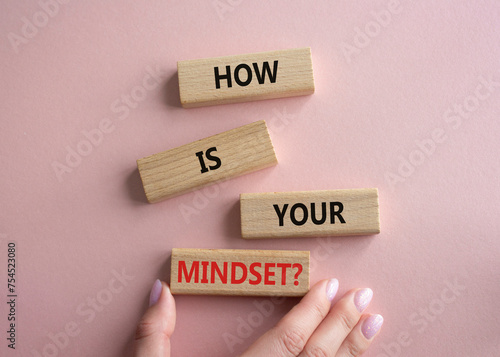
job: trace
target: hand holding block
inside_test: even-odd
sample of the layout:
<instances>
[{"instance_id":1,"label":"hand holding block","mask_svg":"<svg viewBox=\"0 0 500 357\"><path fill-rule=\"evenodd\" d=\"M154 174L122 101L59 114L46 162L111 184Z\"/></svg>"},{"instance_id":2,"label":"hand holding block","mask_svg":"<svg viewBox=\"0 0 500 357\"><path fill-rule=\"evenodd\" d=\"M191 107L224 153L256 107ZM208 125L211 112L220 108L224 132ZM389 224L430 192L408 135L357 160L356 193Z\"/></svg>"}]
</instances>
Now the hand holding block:
<instances>
[{"instance_id":1,"label":"hand holding block","mask_svg":"<svg viewBox=\"0 0 500 357\"><path fill-rule=\"evenodd\" d=\"M206 295L277 296L304 296L309 289L309 251L244 250L224 249L187 249L173 248L171 259L171 274L170 289L173 294Z\"/></svg>"},{"instance_id":2,"label":"hand holding block","mask_svg":"<svg viewBox=\"0 0 500 357\"><path fill-rule=\"evenodd\" d=\"M240 200L242 237L247 239L262 238L304 237L360 235L380 233L378 194L378 189L367 189L333 190L272 193L240 194Z\"/></svg>"},{"instance_id":3,"label":"hand holding block","mask_svg":"<svg viewBox=\"0 0 500 357\"><path fill-rule=\"evenodd\" d=\"M314 81L310 48L295 49L274 51L232 56L195 60L179 61L177 65L178 71L180 98L182 106L186 108L251 101L312 94L314 90Z\"/></svg>"},{"instance_id":4,"label":"hand holding block","mask_svg":"<svg viewBox=\"0 0 500 357\"><path fill-rule=\"evenodd\" d=\"M224 180L255 171L278 164L272 143L266 126L265 121L259 121L185 145L137 160L138 168L148 201L152 203L176 196L194 189L203 187Z\"/></svg>"}]
</instances>

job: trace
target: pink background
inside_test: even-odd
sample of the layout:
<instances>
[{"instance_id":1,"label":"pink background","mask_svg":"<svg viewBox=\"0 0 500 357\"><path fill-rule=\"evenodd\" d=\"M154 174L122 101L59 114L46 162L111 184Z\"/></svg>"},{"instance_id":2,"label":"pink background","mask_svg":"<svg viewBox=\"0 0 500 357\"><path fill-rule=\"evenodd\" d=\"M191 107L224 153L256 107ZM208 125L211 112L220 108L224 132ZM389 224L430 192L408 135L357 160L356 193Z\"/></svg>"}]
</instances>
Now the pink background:
<instances>
[{"instance_id":1,"label":"pink background","mask_svg":"<svg viewBox=\"0 0 500 357\"><path fill-rule=\"evenodd\" d=\"M500 356L499 268L500 132L500 8L497 0L420 2L401 1L397 6L387 1L141 1L74 1L46 8L52 16L43 15L39 1L4 0L0 6L1 149L0 287L5 300L7 243L17 241L18 340L16 352L7 349L3 332L0 355L129 356L135 325L146 307L151 285L156 277L167 279L171 247L288 249L311 250L313 282L333 276L340 280L342 294L352 287L371 287L375 294L368 312L384 314L385 326L366 356ZM382 231L378 236L249 241L240 239L238 193L379 187ZM312 96L184 110L179 104L175 62L181 60L301 47L312 47L316 92ZM267 121L280 165L157 204L147 204L136 169L136 159L261 119ZM178 317L173 342L173 356L228 356L240 353L298 302L294 297L274 306L272 315L262 318L255 304L269 299L230 297L177 297ZM67 150L82 150L87 154L58 176L53 165L66 165ZM95 132L102 122L112 125L89 149L83 132ZM139 89L150 68L159 73L157 80L146 79L150 90ZM1 331L7 331L7 304L0 304ZM38 24L37 33L23 31L23 17ZM229 334L240 338L233 351L223 338ZM143 96L125 107L121 99L132 94ZM250 317L255 317L250 331L239 326ZM66 325L75 336L63 337ZM489 90L481 82L495 81ZM363 39L356 28L371 35ZM58 347L49 337L59 336ZM122 283L114 277L125 273ZM189 218L181 212L191 209Z\"/></svg>"}]
</instances>

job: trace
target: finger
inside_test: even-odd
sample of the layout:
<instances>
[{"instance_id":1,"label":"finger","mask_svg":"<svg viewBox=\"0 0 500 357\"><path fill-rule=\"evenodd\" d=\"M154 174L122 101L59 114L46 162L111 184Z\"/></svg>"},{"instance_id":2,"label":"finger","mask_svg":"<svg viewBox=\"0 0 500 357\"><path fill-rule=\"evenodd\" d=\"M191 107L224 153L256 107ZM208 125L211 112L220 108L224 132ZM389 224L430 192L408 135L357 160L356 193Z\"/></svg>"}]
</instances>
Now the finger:
<instances>
[{"instance_id":1,"label":"finger","mask_svg":"<svg viewBox=\"0 0 500 357\"><path fill-rule=\"evenodd\" d=\"M366 308L371 300L373 293L370 289L356 289L350 291L333 306L328 315L318 327L307 343L301 356L319 355L330 356L335 356L342 343L359 321L362 313Z\"/></svg>"},{"instance_id":2,"label":"finger","mask_svg":"<svg viewBox=\"0 0 500 357\"><path fill-rule=\"evenodd\" d=\"M273 356L280 357L291 356L295 357L300 353L311 335L328 313L331 306L331 302L337 293L338 287L338 279L332 279L330 280L323 280L314 285L311 289L297 305L273 328L256 341L247 351L243 356L245 357L256 356Z\"/></svg>"},{"instance_id":3,"label":"finger","mask_svg":"<svg viewBox=\"0 0 500 357\"><path fill-rule=\"evenodd\" d=\"M156 280L151 291L150 298L150 306L140 321L137 328L135 336L135 357L170 357L170 338L174 330L176 317L175 302L173 297L167 284L158 280Z\"/></svg>"},{"instance_id":4,"label":"finger","mask_svg":"<svg viewBox=\"0 0 500 357\"><path fill-rule=\"evenodd\" d=\"M339 349L336 356L339 357L349 357L361 355L369 346L382 327L383 321L383 317L380 315L365 315L347 337L342 344Z\"/></svg>"}]
</instances>

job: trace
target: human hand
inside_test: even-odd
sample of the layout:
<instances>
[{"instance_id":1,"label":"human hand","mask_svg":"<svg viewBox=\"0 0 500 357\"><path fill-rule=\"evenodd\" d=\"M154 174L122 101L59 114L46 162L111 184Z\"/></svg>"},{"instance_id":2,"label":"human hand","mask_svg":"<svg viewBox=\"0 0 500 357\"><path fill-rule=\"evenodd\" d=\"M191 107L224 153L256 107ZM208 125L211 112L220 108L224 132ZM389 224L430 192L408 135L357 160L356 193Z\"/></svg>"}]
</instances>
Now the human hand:
<instances>
[{"instance_id":1,"label":"human hand","mask_svg":"<svg viewBox=\"0 0 500 357\"><path fill-rule=\"evenodd\" d=\"M258 339L247 351L243 353L242 357L258 357L267 356L286 357L297 356L301 357L314 356L348 357L361 355L369 346L382 325L384 319L379 315L362 314L371 300L373 294L370 289L353 289L346 293L335 305L331 306L331 302L334 298L338 289L338 283L336 279L321 281L314 285L304 298L270 330ZM170 356L170 338L175 328L175 302L167 285L157 280L154 285L150 297L150 306L137 327L135 357Z\"/></svg>"}]
</instances>

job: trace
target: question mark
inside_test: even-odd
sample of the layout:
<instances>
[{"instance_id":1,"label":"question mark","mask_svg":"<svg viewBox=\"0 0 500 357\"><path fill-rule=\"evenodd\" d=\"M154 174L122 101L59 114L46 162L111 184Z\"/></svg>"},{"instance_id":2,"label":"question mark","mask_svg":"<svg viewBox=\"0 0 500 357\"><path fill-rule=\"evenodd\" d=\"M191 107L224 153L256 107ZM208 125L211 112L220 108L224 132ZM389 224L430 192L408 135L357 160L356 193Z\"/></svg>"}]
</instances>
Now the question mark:
<instances>
[{"instance_id":1,"label":"question mark","mask_svg":"<svg viewBox=\"0 0 500 357\"><path fill-rule=\"evenodd\" d=\"M302 264L296 263L295 262L292 266L292 270L293 268L297 268L297 271L294 276L294 280L295 278L296 280L294 283L295 286L298 286L299 284L298 280L297 282L298 277L301 273L303 269Z\"/></svg>"}]
</instances>

